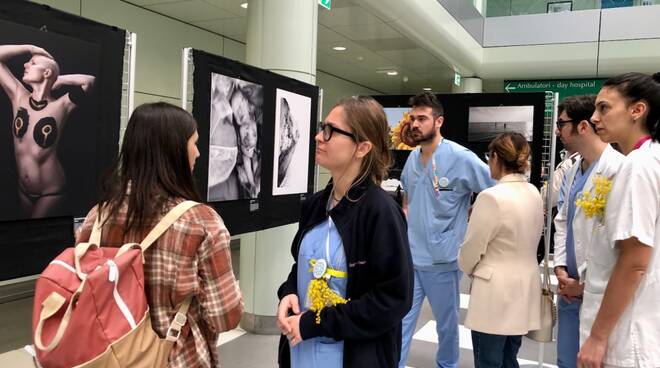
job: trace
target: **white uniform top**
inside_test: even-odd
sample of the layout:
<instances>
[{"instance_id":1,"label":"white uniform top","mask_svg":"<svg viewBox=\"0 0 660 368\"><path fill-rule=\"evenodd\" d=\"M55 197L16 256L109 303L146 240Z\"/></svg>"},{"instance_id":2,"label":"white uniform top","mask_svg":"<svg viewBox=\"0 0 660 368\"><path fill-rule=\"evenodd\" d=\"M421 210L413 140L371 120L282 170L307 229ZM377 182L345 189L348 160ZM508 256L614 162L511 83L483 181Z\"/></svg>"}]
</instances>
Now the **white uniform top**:
<instances>
[{"instance_id":1,"label":"white uniform top","mask_svg":"<svg viewBox=\"0 0 660 368\"><path fill-rule=\"evenodd\" d=\"M619 248L611 245L616 241L635 237L646 246L653 247L653 252L646 274L642 279L632 301L616 325L609 339L604 364L625 367L644 367L655 368L660 367L660 262L658 249L660 248L660 144L648 141L640 148L630 153L626 158L617 175L608 199L605 218L608 235L611 242L596 244L592 247L581 314L581 342L583 343L590 331L602 300L604 292L619 255Z\"/></svg>"}]
</instances>

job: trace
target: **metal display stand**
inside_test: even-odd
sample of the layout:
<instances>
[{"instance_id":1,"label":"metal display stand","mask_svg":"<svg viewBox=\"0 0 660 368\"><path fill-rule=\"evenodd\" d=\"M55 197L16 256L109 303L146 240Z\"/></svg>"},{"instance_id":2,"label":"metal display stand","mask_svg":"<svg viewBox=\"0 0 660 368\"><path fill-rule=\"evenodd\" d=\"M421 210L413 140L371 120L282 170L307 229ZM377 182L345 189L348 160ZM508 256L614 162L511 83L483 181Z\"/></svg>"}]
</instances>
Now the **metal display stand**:
<instances>
[{"instance_id":1,"label":"metal display stand","mask_svg":"<svg viewBox=\"0 0 660 368\"><path fill-rule=\"evenodd\" d=\"M191 109L192 101L193 89L192 84L193 80L192 75L194 67L192 59L192 48L188 47L182 49L181 60L181 67L182 65L181 74L181 107L185 110L192 112L192 107Z\"/></svg>"},{"instance_id":2,"label":"metal display stand","mask_svg":"<svg viewBox=\"0 0 660 368\"><path fill-rule=\"evenodd\" d=\"M545 197L550 196L549 192L553 185L554 173L556 164L555 160L556 154L556 142L555 125L558 115L559 94L552 92L546 92L546 104L544 118L544 130L542 159L543 171L542 179L546 183L548 193ZM545 225L544 234L545 260L549 258L549 253L551 237L552 215L552 201L546 200L545 207ZM539 343L538 360L538 367L544 367L544 353L545 343Z\"/></svg>"}]
</instances>

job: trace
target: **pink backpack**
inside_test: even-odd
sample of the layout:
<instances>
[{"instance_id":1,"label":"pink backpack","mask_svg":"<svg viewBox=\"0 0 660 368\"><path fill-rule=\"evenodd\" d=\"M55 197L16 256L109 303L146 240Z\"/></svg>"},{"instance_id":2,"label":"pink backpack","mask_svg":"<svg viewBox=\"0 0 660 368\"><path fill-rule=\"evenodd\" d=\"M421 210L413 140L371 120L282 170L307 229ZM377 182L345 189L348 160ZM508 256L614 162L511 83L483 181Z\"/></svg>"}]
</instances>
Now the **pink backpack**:
<instances>
[{"instance_id":1,"label":"pink backpack","mask_svg":"<svg viewBox=\"0 0 660 368\"><path fill-rule=\"evenodd\" d=\"M165 339L161 339L152 329L146 297L143 267L144 258L143 253L182 215L198 203L190 201L185 201L176 206L157 224L140 244L134 243L125 244L120 248L100 247L101 231L100 212L97 217L89 242L77 244L74 248L68 248L49 264L37 280L32 319L33 335L38 364L45 368L57 367L112 368L166 367L169 354L186 321L186 316L192 297L188 297L179 308L167 332Z\"/></svg>"}]
</instances>

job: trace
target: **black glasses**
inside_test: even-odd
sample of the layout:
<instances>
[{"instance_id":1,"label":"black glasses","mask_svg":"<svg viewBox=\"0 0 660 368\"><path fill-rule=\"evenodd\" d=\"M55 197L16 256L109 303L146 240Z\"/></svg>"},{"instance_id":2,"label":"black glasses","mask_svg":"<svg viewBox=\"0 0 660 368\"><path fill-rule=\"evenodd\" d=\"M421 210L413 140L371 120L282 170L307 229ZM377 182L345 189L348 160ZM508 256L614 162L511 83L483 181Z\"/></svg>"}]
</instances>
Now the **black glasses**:
<instances>
[{"instance_id":1,"label":"black glasses","mask_svg":"<svg viewBox=\"0 0 660 368\"><path fill-rule=\"evenodd\" d=\"M326 142L330 140L334 132L350 137L353 141L357 142L357 139L354 134L336 127L331 124L333 123L329 123L319 122L319 131L323 131L323 138Z\"/></svg>"},{"instance_id":2,"label":"black glasses","mask_svg":"<svg viewBox=\"0 0 660 368\"><path fill-rule=\"evenodd\" d=\"M562 120L560 119L556 121L556 126L560 129L565 125L570 123L574 123L576 121L572 120Z\"/></svg>"}]
</instances>

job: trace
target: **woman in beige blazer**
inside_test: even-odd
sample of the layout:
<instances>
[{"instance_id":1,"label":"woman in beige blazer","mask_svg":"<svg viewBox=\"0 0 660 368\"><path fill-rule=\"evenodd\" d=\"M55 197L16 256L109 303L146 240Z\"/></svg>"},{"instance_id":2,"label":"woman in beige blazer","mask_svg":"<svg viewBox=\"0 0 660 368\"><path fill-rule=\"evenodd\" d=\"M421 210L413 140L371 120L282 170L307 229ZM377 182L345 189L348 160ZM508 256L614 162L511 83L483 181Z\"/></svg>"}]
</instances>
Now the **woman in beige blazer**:
<instances>
[{"instance_id":1,"label":"woman in beige blazer","mask_svg":"<svg viewBox=\"0 0 660 368\"><path fill-rule=\"evenodd\" d=\"M530 149L525 137L518 133L504 133L493 140L489 146L489 165L492 178L498 180L498 184L481 192L476 199L469 223L466 236L459 255L459 266L464 273L471 277L471 295L465 325L472 330L472 337L475 367L518 367L516 356L523 336L529 331L539 329L541 321L541 281L535 252L543 229L542 199L537 188L527 182L523 174L527 168Z\"/></svg>"}]
</instances>

